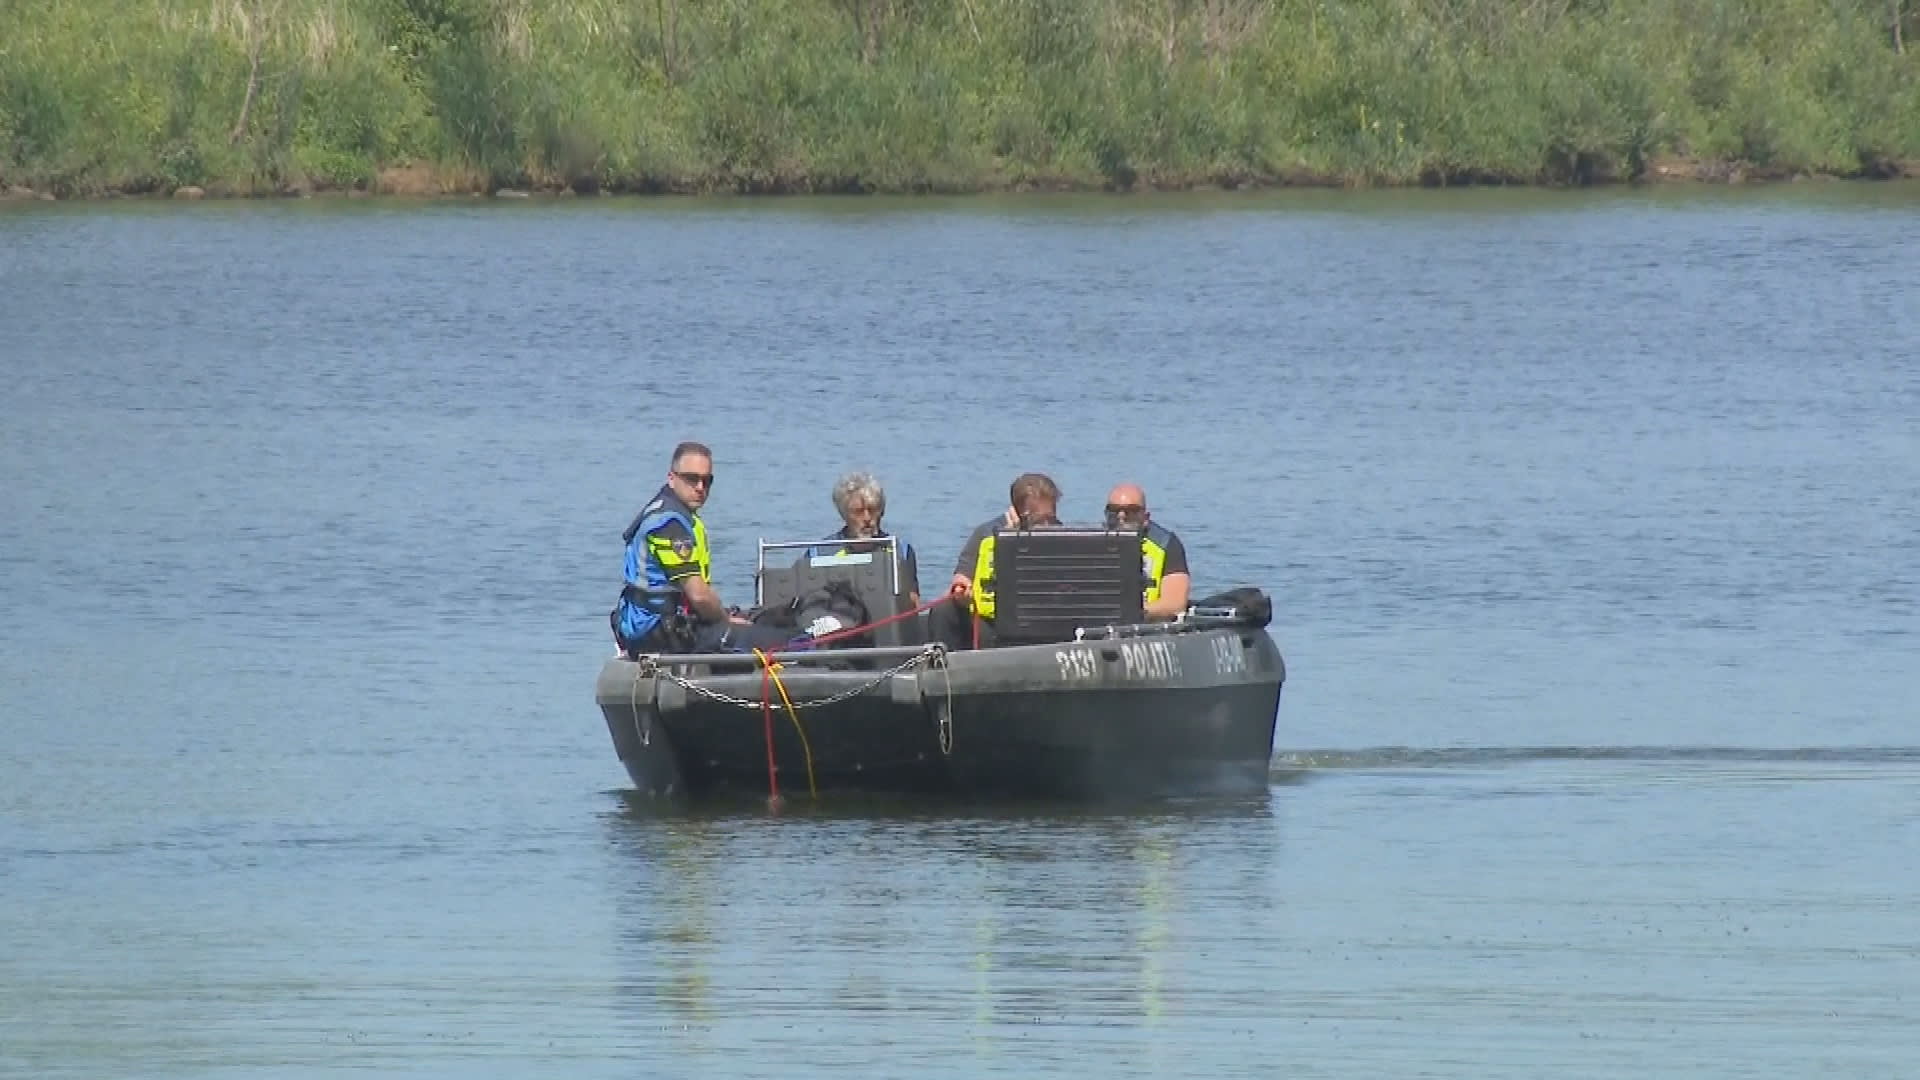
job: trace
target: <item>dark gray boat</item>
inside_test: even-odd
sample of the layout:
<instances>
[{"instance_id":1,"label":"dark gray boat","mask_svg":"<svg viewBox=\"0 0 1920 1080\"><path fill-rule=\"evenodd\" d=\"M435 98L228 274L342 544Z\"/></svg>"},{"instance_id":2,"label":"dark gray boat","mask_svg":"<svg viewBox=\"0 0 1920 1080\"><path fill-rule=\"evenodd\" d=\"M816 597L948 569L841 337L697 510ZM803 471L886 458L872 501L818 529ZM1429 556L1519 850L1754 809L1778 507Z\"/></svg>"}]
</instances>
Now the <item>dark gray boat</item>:
<instances>
[{"instance_id":1,"label":"dark gray boat","mask_svg":"<svg viewBox=\"0 0 1920 1080\"><path fill-rule=\"evenodd\" d=\"M774 653L772 670L755 654L724 653L615 656L600 671L595 693L619 757L642 797L679 801L718 796L852 792L920 796L1111 799L1242 793L1266 788L1285 668L1259 606L1196 606L1171 622L1141 617L1142 572L1137 531L1059 526L1005 531L998 536L994 574L1002 645L957 650L929 640L927 613L903 596L891 547L853 556L803 557L791 567L768 566L767 553L806 544L761 544L759 610L791 607L829 582L843 582L864 599L867 612L891 613L858 635L857 645Z\"/></svg>"}]
</instances>

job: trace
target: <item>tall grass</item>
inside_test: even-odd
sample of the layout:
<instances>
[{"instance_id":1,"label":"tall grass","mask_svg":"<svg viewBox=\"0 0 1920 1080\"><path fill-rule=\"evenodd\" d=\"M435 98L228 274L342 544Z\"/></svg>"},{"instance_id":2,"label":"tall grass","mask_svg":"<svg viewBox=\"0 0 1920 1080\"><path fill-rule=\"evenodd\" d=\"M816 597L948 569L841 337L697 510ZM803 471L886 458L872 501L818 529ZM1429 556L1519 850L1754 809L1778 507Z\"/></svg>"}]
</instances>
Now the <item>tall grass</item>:
<instances>
[{"instance_id":1,"label":"tall grass","mask_svg":"<svg viewBox=\"0 0 1920 1080\"><path fill-rule=\"evenodd\" d=\"M520 186L624 190L969 190L1018 186L1119 187L1262 183L1598 182L1643 177L1676 160L1743 174L1886 175L1920 160L1920 22L1916 0L958 0L60 0L0 0L0 189L10 183L71 195L169 190L189 185L239 192L381 187L405 167L454 189Z\"/></svg>"}]
</instances>

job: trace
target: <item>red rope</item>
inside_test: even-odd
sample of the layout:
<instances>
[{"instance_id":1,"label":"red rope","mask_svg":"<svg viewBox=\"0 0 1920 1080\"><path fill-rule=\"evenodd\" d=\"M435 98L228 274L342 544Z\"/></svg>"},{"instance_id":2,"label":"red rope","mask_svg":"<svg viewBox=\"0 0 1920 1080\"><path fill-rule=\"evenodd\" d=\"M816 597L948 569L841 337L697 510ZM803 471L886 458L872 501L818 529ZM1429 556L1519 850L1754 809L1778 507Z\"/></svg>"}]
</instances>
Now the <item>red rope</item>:
<instances>
[{"instance_id":1,"label":"red rope","mask_svg":"<svg viewBox=\"0 0 1920 1080\"><path fill-rule=\"evenodd\" d=\"M762 668L763 700L763 712L769 787L769 803L777 805L780 799L777 782L775 755L773 743L773 716L771 708L771 669L763 663Z\"/></svg>"},{"instance_id":2,"label":"red rope","mask_svg":"<svg viewBox=\"0 0 1920 1080\"><path fill-rule=\"evenodd\" d=\"M766 747L770 806L778 807L781 802L777 780L777 768L773 740L772 683L771 668L762 657L762 703L764 738ZM960 599L965 594L955 590L903 612L859 626L848 628L808 640L809 646L859 635L890 624L914 617L931 610L941 604ZM973 619L974 643L978 647L979 620Z\"/></svg>"}]
</instances>

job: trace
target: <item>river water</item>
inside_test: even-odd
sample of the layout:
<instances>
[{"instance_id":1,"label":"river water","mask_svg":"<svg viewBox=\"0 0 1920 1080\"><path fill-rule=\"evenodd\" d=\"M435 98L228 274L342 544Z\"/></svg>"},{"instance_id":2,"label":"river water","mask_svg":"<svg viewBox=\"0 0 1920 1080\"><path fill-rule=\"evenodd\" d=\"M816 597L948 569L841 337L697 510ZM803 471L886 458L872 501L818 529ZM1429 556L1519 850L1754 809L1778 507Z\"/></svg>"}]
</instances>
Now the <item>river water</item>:
<instances>
[{"instance_id":1,"label":"river water","mask_svg":"<svg viewBox=\"0 0 1920 1080\"><path fill-rule=\"evenodd\" d=\"M1920 868L1920 192L1911 186L1808 185L1748 191L1303 193L1092 199L322 202L0 206L0 1032L0 1074L35 1076L579 1075L584 1076L1898 1076L1920 1059ZM1200 590L1262 584L1289 667L1272 787L1262 798L1090 812L825 805L659 815L634 806L592 697L626 524L680 437L712 443L719 477L708 511L723 598L748 602L754 537L815 537L836 525L826 490L845 468L874 467L931 583L1026 468L1057 478L1069 517L1095 517L1109 483L1135 478L1189 550Z\"/></svg>"}]
</instances>

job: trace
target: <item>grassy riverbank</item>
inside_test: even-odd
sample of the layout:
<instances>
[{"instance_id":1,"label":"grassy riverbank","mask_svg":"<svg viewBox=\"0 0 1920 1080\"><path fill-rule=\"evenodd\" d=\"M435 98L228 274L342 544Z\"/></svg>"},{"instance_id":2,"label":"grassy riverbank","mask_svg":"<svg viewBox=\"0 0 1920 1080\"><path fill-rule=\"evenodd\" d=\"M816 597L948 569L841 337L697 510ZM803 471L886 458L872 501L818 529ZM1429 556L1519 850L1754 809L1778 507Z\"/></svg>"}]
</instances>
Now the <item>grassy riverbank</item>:
<instances>
[{"instance_id":1,"label":"grassy riverbank","mask_svg":"<svg viewBox=\"0 0 1920 1080\"><path fill-rule=\"evenodd\" d=\"M211 194L312 190L953 190L1313 183L1601 182L1669 176L1885 175L1920 172L1920 42L1920 5L1910 0L1142 0L134 0L0 0L0 193L10 186L71 196L205 189Z\"/></svg>"}]
</instances>

